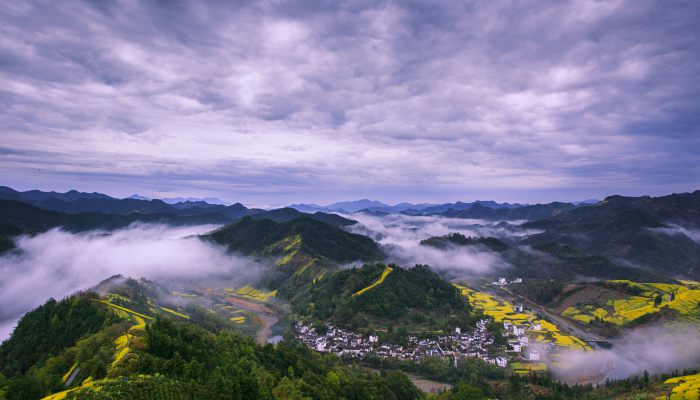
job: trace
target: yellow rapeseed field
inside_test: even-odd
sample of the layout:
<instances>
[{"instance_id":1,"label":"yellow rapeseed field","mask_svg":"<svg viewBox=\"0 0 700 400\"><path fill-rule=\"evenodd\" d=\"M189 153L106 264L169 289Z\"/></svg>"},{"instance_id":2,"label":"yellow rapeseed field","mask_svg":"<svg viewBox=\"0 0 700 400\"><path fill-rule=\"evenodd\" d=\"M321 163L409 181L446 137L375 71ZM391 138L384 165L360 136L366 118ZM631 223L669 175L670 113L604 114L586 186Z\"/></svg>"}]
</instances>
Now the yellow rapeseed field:
<instances>
[{"instance_id":1,"label":"yellow rapeseed field","mask_svg":"<svg viewBox=\"0 0 700 400\"><path fill-rule=\"evenodd\" d=\"M493 318L495 322L500 323L506 321L519 325L528 326L531 328L525 333L533 340L543 343L552 343L561 348L568 348L586 351L591 350L590 346L578 338L574 336L559 331L557 326L545 320L537 319L535 315L529 311L521 313L516 312L512 304L485 293L476 291L462 285L452 284L459 290L461 294L467 297L474 308L482 310L483 314ZM534 328L536 324L540 324L540 330L535 330ZM569 310L569 314L578 312L577 311Z\"/></svg>"},{"instance_id":2,"label":"yellow rapeseed field","mask_svg":"<svg viewBox=\"0 0 700 400\"><path fill-rule=\"evenodd\" d=\"M691 281L680 281L684 284L652 283L639 283L626 280L613 280L608 282L618 285L626 286L637 291L638 295L631 295L621 299L609 299L603 307L590 305L575 307L568 307L561 315L586 324L598 319L620 326L628 324L642 317L668 309L676 311L685 319L695 322L700 323L700 314L698 306L700 302L700 285ZM661 296L661 302L656 304L657 296Z\"/></svg>"},{"instance_id":3,"label":"yellow rapeseed field","mask_svg":"<svg viewBox=\"0 0 700 400\"><path fill-rule=\"evenodd\" d=\"M160 307L162 310L182 318L189 319L191 318L189 316L185 314L169 308L164 307Z\"/></svg>"},{"instance_id":4,"label":"yellow rapeseed field","mask_svg":"<svg viewBox=\"0 0 700 400\"><path fill-rule=\"evenodd\" d=\"M690 375L673 378L666 380L663 384L671 384L675 385L672 390L670 396L670 400L698 400L700 397L700 373L698 374Z\"/></svg>"},{"instance_id":5,"label":"yellow rapeseed field","mask_svg":"<svg viewBox=\"0 0 700 400\"><path fill-rule=\"evenodd\" d=\"M236 290L229 288L225 289L228 293L237 296L243 297L248 299L263 302L268 302L271 298L276 297L277 291L266 292L261 290L257 289L250 285L247 285Z\"/></svg>"},{"instance_id":6,"label":"yellow rapeseed field","mask_svg":"<svg viewBox=\"0 0 700 400\"><path fill-rule=\"evenodd\" d=\"M373 283L370 285L358 291L354 294L353 293L352 297L355 297L362 294L371 289L383 283L387 276L393 271L392 267L387 266L382 273L378 280Z\"/></svg>"}]
</instances>

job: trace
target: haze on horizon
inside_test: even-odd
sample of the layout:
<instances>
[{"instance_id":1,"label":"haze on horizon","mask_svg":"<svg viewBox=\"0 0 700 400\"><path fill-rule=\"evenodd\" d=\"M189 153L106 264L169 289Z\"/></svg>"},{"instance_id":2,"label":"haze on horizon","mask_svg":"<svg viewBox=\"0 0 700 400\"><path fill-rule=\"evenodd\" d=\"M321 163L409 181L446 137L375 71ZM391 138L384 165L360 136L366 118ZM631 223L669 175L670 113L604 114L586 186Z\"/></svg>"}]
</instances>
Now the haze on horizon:
<instances>
[{"instance_id":1,"label":"haze on horizon","mask_svg":"<svg viewBox=\"0 0 700 400\"><path fill-rule=\"evenodd\" d=\"M10 0L0 4L0 184L22 189L99 191L120 198L136 193L150 197L212 197L251 204L329 203L367 197L387 203L490 200L527 203L602 198L609 194L659 195L700 189L700 3L692 1L446 2L253 2L25 2Z\"/></svg>"}]
</instances>

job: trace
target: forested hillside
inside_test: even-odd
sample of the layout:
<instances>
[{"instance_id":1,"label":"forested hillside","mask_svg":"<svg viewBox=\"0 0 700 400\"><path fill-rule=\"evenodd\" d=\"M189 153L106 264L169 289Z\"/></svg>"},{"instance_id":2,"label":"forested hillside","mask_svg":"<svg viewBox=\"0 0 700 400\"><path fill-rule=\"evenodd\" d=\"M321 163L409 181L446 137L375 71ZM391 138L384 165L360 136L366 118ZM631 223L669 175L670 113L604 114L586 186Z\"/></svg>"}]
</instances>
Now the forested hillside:
<instances>
[{"instance_id":1,"label":"forested hillside","mask_svg":"<svg viewBox=\"0 0 700 400\"><path fill-rule=\"evenodd\" d=\"M580 207L552 218L526 223L525 228L545 229L544 233L527 238L524 243L559 256L567 254L579 254L589 257L603 257L611 261L620 260L622 265L636 266L640 274L692 279L700 279L700 243L689 237L683 229L698 229L700 225L700 190L696 192L659 197L628 198L620 196L610 196L597 205ZM642 279L632 276L625 276L629 279ZM590 276L598 276L593 269Z\"/></svg>"},{"instance_id":2,"label":"forested hillside","mask_svg":"<svg viewBox=\"0 0 700 400\"><path fill-rule=\"evenodd\" d=\"M291 244L298 238L300 251L314 257L326 259L339 263L344 263L361 260L365 261L382 258L382 254L377 244L371 239L365 236L346 232L328 224L305 217L279 223L269 219L255 219L251 217L247 217L235 223L228 225L212 233L206 237L217 243L226 245L229 249L252 255L269 255L282 254L284 249L283 243Z\"/></svg>"},{"instance_id":3,"label":"forested hillside","mask_svg":"<svg viewBox=\"0 0 700 400\"><path fill-rule=\"evenodd\" d=\"M366 264L361 267L342 270L317 283L311 288L309 301L313 306L308 310L313 318L322 321L329 320L339 325L354 328L385 328L389 325L402 325L432 329L461 323L466 325L470 315L469 308L455 288L426 266L417 266L405 269L396 265ZM299 312L304 312L303 302L299 307Z\"/></svg>"}]
</instances>

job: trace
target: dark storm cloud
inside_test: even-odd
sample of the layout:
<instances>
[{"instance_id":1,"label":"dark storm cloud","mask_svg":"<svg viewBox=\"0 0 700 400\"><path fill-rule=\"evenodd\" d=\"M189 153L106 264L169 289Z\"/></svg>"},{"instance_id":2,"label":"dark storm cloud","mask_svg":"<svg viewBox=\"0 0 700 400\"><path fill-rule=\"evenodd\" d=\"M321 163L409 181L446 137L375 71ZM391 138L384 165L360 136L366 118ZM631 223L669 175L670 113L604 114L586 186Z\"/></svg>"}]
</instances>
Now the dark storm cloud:
<instances>
[{"instance_id":1,"label":"dark storm cloud","mask_svg":"<svg viewBox=\"0 0 700 400\"><path fill-rule=\"evenodd\" d=\"M503 199L542 200L537 193L566 199L570 190L598 196L614 192L633 194L691 190L700 186L700 27L700 4L691 1L527 2L218 2L9 2L0 5L0 132L3 149L0 164L10 185L101 190L128 196L137 187L146 194L208 195L256 202L309 200L332 200L338 196L378 197L386 200L438 196L454 199L497 194ZM416 186L431 189L417 194Z\"/></svg>"}]
</instances>

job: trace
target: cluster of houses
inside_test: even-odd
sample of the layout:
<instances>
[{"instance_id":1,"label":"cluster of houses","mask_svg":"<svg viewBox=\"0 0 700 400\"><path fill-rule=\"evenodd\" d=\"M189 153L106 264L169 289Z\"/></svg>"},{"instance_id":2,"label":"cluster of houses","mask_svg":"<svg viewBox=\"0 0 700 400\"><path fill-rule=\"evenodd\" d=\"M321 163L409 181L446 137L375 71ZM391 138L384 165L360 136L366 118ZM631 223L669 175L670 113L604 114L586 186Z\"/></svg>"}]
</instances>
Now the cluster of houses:
<instances>
[{"instance_id":1,"label":"cluster of houses","mask_svg":"<svg viewBox=\"0 0 700 400\"><path fill-rule=\"evenodd\" d=\"M539 331L542 329L541 324L535 323L530 327L525 326L512 323L508 321L504 321L503 324L504 331L503 335L509 338L507 341L508 345L507 352L520 354L524 353L525 348L528 348L528 349L527 354L522 357L529 361L540 361L541 356L539 350L530 348L529 347L529 337L525 335L527 330L534 330ZM515 309L522 313L522 306L518 305ZM553 346L551 343L547 345Z\"/></svg>"},{"instance_id":2,"label":"cluster of houses","mask_svg":"<svg viewBox=\"0 0 700 400\"><path fill-rule=\"evenodd\" d=\"M500 278L496 281L491 283L494 285L499 286L505 286L509 284L516 284L521 283L523 282L522 278L516 278L510 281L509 281L504 277L498 277Z\"/></svg>"},{"instance_id":3,"label":"cluster of houses","mask_svg":"<svg viewBox=\"0 0 700 400\"><path fill-rule=\"evenodd\" d=\"M450 358L454 360L455 366L461 357L479 358L503 368L507 366L508 360L502 352L498 352L494 343L493 335L487 330L488 320L479 320L472 334L462 333L460 328L456 328L452 333L434 338L420 338L413 336L408 336L406 346L384 343L380 343L378 336L374 335L367 336L353 332L328 324L325 333L319 335L313 327L298 321L295 326L296 339L319 352L327 352L336 354L342 357L363 358L370 355L383 358L395 358L401 360L408 360L419 361L424 358L434 356Z\"/></svg>"}]
</instances>

